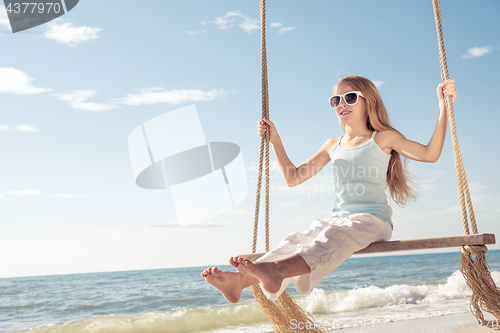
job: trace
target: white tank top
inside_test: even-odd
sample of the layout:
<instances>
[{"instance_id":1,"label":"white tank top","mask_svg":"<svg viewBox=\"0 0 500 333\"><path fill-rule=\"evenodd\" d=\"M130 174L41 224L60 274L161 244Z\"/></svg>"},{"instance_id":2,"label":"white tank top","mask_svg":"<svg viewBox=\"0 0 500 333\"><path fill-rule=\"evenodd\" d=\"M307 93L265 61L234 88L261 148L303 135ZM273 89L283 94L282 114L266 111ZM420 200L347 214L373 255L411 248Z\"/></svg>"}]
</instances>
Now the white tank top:
<instances>
[{"instance_id":1,"label":"white tank top","mask_svg":"<svg viewBox=\"0 0 500 333\"><path fill-rule=\"evenodd\" d=\"M334 191L335 197L331 217L335 217L344 218L352 214L361 213L368 213L388 222L392 225L391 217L392 215L392 210L388 203L387 196L385 192L387 188L387 181L386 181L388 165L391 155L386 153L375 143L374 139L376 132L375 130L368 141L357 146L351 147L340 147L342 136L329 154L333 165Z\"/></svg>"}]
</instances>

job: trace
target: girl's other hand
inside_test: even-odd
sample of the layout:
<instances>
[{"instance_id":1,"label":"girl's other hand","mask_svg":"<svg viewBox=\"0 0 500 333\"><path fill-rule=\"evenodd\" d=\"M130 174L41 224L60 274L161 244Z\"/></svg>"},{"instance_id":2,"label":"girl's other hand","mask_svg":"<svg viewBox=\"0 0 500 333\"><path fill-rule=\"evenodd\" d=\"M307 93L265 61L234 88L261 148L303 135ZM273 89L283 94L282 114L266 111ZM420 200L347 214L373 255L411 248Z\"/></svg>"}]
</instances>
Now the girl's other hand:
<instances>
[{"instance_id":1,"label":"girl's other hand","mask_svg":"<svg viewBox=\"0 0 500 333\"><path fill-rule=\"evenodd\" d=\"M451 96L452 98L452 103L454 103L457 97L457 91L453 79L449 79L439 84L437 88L437 93L439 101L439 103L445 103L445 96Z\"/></svg>"},{"instance_id":2,"label":"girl's other hand","mask_svg":"<svg viewBox=\"0 0 500 333\"><path fill-rule=\"evenodd\" d=\"M274 144L279 137L275 126L271 121L264 118L262 119L264 120L259 121L257 127L258 132L259 136L263 136L265 133L268 126L270 131L269 136L269 143Z\"/></svg>"}]
</instances>

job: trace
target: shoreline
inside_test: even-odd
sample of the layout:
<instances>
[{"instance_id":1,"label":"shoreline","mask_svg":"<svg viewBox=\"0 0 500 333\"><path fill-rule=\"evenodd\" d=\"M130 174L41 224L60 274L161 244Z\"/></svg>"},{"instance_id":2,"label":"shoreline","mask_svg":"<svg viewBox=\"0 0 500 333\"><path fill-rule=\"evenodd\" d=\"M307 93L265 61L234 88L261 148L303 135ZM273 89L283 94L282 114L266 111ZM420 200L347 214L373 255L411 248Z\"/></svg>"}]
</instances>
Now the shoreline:
<instances>
[{"instance_id":1,"label":"shoreline","mask_svg":"<svg viewBox=\"0 0 500 333\"><path fill-rule=\"evenodd\" d=\"M454 333L495 332L495 329L480 326L471 312L456 314L431 316L423 318L413 319L406 319L375 323L366 325L361 319L346 319L337 321L337 327L332 328L329 326L324 332L337 332L344 331L349 333L354 332L379 333L391 332L396 333L419 333L423 332L442 333ZM269 322L257 324L248 328L248 332L261 333L274 333L269 323ZM228 327L196 331L202 333L225 333L237 331L242 327ZM293 331L302 332L313 327L299 327L299 323L295 322L290 327ZM318 323L326 324L325 318L318 317L316 319ZM488 314L484 317L491 320L494 317ZM358 323L362 325L357 327Z\"/></svg>"},{"instance_id":2,"label":"shoreline","mask_svg":"<svg viewBox=\"0 0 500 333\"><path fill-rule=\"evenodd\" d=\"M348 332L365 332L369 333L384 332L400 332L409 333L426 332L443 333L454 332L458 333L477 332L495 332L494 329L481 326L471 312L466 313L446 315L432 316L424 318L403 320L390 321L381 323L370 323L367 325L361 321L361 327L356 327L357 323L353 321L349 324L346 320L344 328L338 327L329 331L333 332L344 329L348 329ZM495 320L491 314L486 314L484 319ZM500 320L497 320L497 325L500 326Z\"/></svg>"},{"instance_id":3,"label":"shoreline","mask_svg":"<svg viewBox=\"0 0 500 333\"><path fill-rule=\"evenodd\" d=\"M405 319L389 321L366 322L358 317L347 318L345 317L330 321L323 316L316 316L317 323L328 325L326 332L335 332L343 330L350 332L383 333L388 332L418 333L422 332L445 333L495 332L495 329L480 326L471 312L458 313L460 314L439 315L413 319ZM11 332L46 331L49 327L68 326L69 332L76 332L95 321L96 317L67 322L43 325L24 330L6 331L4 332ZM241 330L243 327L239 325L230 325L228 326L215 328L205 328L190 330L190 332L221 333L233 332L236 330ZM264 322L242 325L246 327L248 332L261 333L270 333L274 332L271 327L267 320ZM164 323L156 322L160 326L154 325L145 330L144 332L162 332L165 328ZM311 327L301 327L299 323L295 322L289 327L299 332ZM109 320L120 320L119 316L116 317L112 315L107 317L105 322ZM493 316L488 313L484 317L489 320L494 320ZM189 332L186 330L173 330L177 332ZM124 316L121 320L126 320L128 316ZM105 328L111 328L114 324L108 322L111 326ZM500 320L495 321L500 327Z\"/></svg>"}]
</instances>

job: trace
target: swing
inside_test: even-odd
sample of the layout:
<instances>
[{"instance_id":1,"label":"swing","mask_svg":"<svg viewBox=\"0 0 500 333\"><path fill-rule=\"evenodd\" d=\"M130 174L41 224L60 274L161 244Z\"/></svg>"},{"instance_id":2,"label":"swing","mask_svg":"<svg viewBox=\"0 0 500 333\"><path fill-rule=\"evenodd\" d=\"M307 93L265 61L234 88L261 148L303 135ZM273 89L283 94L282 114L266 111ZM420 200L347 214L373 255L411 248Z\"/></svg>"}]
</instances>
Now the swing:
<instances>
[{"instance_id":1,"label":"swing","mask_svg":"<svg viewBox=\"0 0 500 333\"><path fill-rule=\"evenodd\" d=\"M490 321L484 319L483 310L492 314L500 320L500 290L492 280L490 269L486 262L485 255L487 251L486 244L495 244L495 234L479 234L477 227L457 136L451 96L446 96L446 104L452 139L459 194L464 235L460 236L376 242L353 254L380 253L398 251L406 251L437 248L460 247L461 255L461 265L460 269L468 285L472 291L470 306L473 313L481 325L489 327ZM293 332L289 324L292 319L303 322L308 329L303 330L309 332L325 332L325 327L317 323L311 315L305 312L296 304L288 290L282 293L276 302L269 301L264 295L258 284L251 286L252 292L269 319L273 328L277 332ZM266 253L256 253L263 161L265 150L265 249L269 250L269 129L261 138L257 184L252 247L252 253L239 256L251 261L255 261ZM269 118L268 84L265 27L265 0L260 0L261 36L261 118ZM442 82L449 79L442 32L440 6L439 0L433 0L433 5L438 37ZM469 217L472 230L472 235L469 230Z\"/></svg>"}]
</instances>

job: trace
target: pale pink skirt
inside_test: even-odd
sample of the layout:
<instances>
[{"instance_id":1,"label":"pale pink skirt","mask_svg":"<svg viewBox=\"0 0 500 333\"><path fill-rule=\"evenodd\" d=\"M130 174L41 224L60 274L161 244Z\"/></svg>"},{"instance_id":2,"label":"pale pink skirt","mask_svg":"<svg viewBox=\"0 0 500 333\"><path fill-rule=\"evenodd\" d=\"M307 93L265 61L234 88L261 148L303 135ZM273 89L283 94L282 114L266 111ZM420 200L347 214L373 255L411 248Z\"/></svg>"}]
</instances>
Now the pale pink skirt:
<instances>
[{"instance_id":1,"label":"pale pink skirt","mask_svg":"<svg viewBox=\"0 0 500 333\"><path fill-rule=\"evenodd\" d=\"M277 247L261 257L256 261L274 261L288 257L295 253L299 254L311 268L310 273L288 278L283 281L281 288L276 294L269 293L261 287L267 298L272 301L276 300L293 280L296 290L302 294L306 294L311 290L322 280L355 252L364 248L374 241L389 241L392 235L392 228L391 224L370 214L353 214L343 219L339 218L315 219L311 226L301 233L295 232L288 235Z\"/></svg>"}]
</instances>

